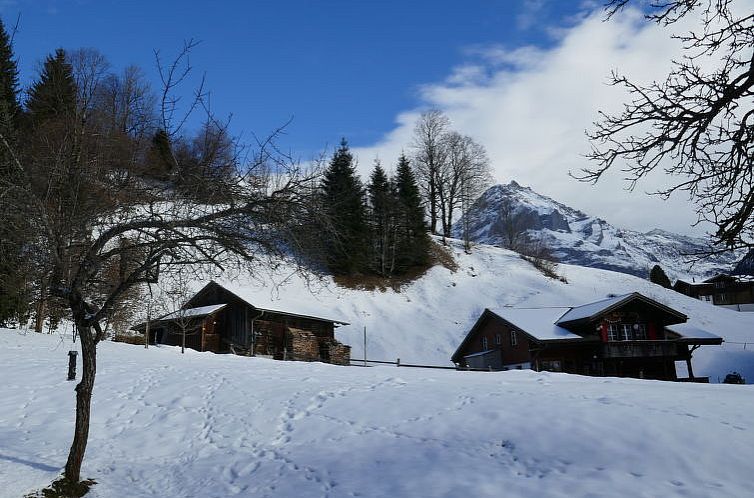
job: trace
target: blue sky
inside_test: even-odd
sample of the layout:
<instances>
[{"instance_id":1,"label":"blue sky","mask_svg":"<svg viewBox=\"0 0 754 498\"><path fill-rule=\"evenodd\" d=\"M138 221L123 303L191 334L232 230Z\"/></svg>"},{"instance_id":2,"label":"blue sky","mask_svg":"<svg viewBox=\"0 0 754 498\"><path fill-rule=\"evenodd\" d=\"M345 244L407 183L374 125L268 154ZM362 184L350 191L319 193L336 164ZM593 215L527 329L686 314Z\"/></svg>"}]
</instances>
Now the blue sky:
<instances>
[{"instance_id":1,"label":"blue sky","mask_svg":"<svg viewBox=\"0 0 754 498\"><path fill-rule=\"evenodd\" d=\"M39 61L58 46L65 48L94 47L104 53L116 69L132 63L143 67L157 84L153 50L158 48L168 59L179 50L184 40L192 38L202 41L191 56L194 69L207 72L207 86L212 92L212 107L222 116L233 114L232 129L237 133L265 133L293 117L285 140L286 145L305 158L346 136L355 147L372 144L392 128L399 111L420 106L419 87L441 79L470 56L469 50L493 44L514 47L525 45L549 46L554 41L548 29L565 24L578 10L579 2L537 0L505 1L480 0L468 1L220 1L216 2L140 1L20 1L3 3L2 16L6 25L13 25L20 12L20 26L14 42L25 85L34 78Z\"/></svg>"},{"instance_id":2,"label":"blue sky","mask_svg":"<svg viewBox=\"0 0 754 498\"><path fill-rule=\"evenodd\" d=\"M82 0L0 0L0 13L8 26L21 14L15 45L25 85L35 77L37 63L56 48L97 47L118 70L131 63L141 66L159 88L152 50L159 49L169 61L190 37L202 42L191 54L197 77L205 71L214 109L221 118L233 113L232 132L251 142L252 134L265 135L293 117L280 144L304 162L338 143L341 137L349 139L365 178L376 155L389 170L410 143L414 123L421 109L437 108L447 113L455 129L478 140L488 151L495 181L502 184L513 180L564 203L625 228L648 230L656 227L700 236L710 227L690 225L697 219L690 201L680 194L667 202L644 194L662 187L667 181L662 174L651 176L629 193L619 168L604 175L597 187L574 181L568 173L589 166L584 156L590 147L585 135L600 111L618 112L627 95L605 84L611 71L616 69L638 83L664 79L672 59L680 56L679 46L667 29L644 22L640 13L629 8L606 24L599 0L285 1L222 1L210 2ZM754 0L737 0L736 5L744 10L754 8ZM679 23L673 29L690 30L694 25Z\"/></svg>"}]
</instances>

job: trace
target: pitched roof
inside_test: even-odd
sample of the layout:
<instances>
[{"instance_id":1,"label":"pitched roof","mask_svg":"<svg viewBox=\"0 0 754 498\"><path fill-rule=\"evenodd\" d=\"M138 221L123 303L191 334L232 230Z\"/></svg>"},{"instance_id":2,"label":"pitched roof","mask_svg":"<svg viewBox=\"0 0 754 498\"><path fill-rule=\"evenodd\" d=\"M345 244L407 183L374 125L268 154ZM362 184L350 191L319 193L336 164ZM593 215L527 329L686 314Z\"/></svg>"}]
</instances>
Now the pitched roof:
<instances>
[{"instance_id":1,"label":"pitched roof","mask_svg":"<svg viewBox=\"0 0 754 498\"><path fill-rule=\"evenodd\" d=\"M575 307L570 310L558 319L557 323L562 325L579 321L588 321L624 305L633 300L640 300L654 307L661 309L667 313L674 315L681 321L687 320L687 316L665 305L647 297L637 292L625 294L607 298L602 300Z\"/></svg>"},{"instance_id":2,"label":"pitched roof","mask_svg":"<svg viewBox=\"0 0 754 498\"><path fill-rule=\"evenodd\" d=\"M488 308L482 313L451 357L451 361L455 362L460 361L460 353L486 319L491 317L505 322L535 340L544 341L568 341L585 340L583 337L572 333L555 323L562 314L571 308L565 307L537 308L523 308L503 307L492 310Z\"/></svg>"},{"instance_id":3,"label":"pitched roof","mask_svg":"<svg viewBox=\"0 0 754 498\"><path fill-rule=\"evenodd\" d=\"M226 304L218 304L214 305L211 305L193 308L181 309L161 317L160 320L168 320L199 317L206 316L218 311L228 305Z\"/></svg>"},{"instance_id":4,"label":"pitched roof","mask_svg":"<svg viewBox=\"0 0 754 498\"><path fill-rule=\"evenodd\" d=\"M582 339L582 337L567 330L557 324L558 319L572 308L563 307L543 308L521 308L503 307L489 310L493 313L507 322L536 339L541 340L576 339Z\"/></svg>"},{"instance_id":5,"label":"pitched roof","mask_svg":"<svg viewBox=\"0 0 754 498\"><path fill-rule=\"evenodd\" d=\"M251 307L258 311L272 313L294 317L329 322L340 325L350 325L350 323L339 320L332 319L310 315L301 314L277 310L258 307L253 305L247 300L230 290L226 287L213 280L212 280L196 293L189 301L189 302L205 291L207 289L213 285L219 287L224 291Z\"/></svg>"}]
</instances>

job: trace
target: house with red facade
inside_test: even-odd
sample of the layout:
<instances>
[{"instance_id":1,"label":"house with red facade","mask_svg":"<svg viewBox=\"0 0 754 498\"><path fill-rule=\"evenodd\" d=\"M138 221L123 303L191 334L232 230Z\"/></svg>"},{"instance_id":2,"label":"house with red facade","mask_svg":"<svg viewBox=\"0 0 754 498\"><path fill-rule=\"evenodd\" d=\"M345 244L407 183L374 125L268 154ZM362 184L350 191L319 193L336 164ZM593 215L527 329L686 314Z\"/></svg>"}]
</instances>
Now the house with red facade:
<instances>
[{"instance_id":1,"label":"house with red facade","mask_svg":"<svg viewBox=\"0 0 754 498\"><path fill-rule=\"evenodd\" d=\"M694 377L691 361L693 352L702 345L720 345L723 339L687 323L687 315L638 293L630 293L575 307L501 308L485 309L453 355L451 360L461 368L481 368L495 370L524 369L561 372L597 376L613 376L668 380L687 380L703 382L708 379ZM688 373L688 379L678 379L675 366L677 361L685 361Z\"/></svg>"}]
</instances>

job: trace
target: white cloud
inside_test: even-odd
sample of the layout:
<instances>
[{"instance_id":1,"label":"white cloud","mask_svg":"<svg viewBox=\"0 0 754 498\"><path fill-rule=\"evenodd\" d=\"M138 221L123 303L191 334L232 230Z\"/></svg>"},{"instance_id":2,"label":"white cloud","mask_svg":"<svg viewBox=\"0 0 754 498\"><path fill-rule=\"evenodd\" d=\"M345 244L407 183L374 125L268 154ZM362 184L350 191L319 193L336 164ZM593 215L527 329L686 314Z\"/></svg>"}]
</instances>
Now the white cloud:
<instances>
[{"instance_id":1,"label":"white cloud","mask_svg":"<svg viewBox=\"0 0 754 498\"><path fill-rule=\"evenodd\" d=\"M456 129L473 137L486 146L493 164L495 178L499 182L517 181L555 199L624 227L641 230L658 227L683 233L702 233L704 229L689 227L696 219L692 205L682 194L666 202L643 193L654 190L668 180L657 174L639 184L635 192L628 193L620 171L611 171L595 186L578 182L569 177L567 173L590 165L583 155L590 149L584 132L597 117L597 110L616 111L626 97L623 90L606 85L611 70L616 69L641 83L665 78L672 59L680 54L680 47L666 29L644 22L636 11L627 11L608 22L603 22L603 13L597 10L569 28L559 32L560 39L552 49L523 47L510 50L497 46L472 48L468 52L470 61L452 70L445 81L425 85L420 90L421 108L435 107L446 111ZM397 115L395 128L374 146L354 149L362 161L360 167L364 173L370 168L373 156L378 155L389 168L410 142L414 122L420 111L416 109Z\"/></svg>"}]
</instances>

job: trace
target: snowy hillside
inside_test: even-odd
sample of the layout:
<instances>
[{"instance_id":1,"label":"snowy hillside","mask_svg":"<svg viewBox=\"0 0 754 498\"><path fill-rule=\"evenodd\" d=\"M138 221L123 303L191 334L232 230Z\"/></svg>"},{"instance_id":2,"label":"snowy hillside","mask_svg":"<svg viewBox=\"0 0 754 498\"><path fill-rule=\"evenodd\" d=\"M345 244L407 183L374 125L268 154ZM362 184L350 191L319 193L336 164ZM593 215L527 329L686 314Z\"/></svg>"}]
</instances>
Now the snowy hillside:
<instances>
[{"instance_id":1,"label":"snowy hillside","mask_svg":"<svg viewBox=\"0 0 754 498\"><path fill-rule=\"evenodd\" d=\"M695 300L628 274L561 264L558 271L567 278L568 284L548 278L513 252L492 246L477 245L471 254L466 254L458 241L451 240L450 245L459 267L456 273L438 265L399 292L350 290L335 286L329 279L308 286L302 279L292 275L281 287L261 286L258 282L217 279L220 283L257 306L343 320L352 324L336 329L336 338L352 346L352 358L363 358L363 327L367 327L367 355L372 359L443 365L450 365L450 357L474 322L486 307L515 306L574 306L601 299L610 294L620 294L637 291L679 310L689 316L691 322L738 344L702 347L694 356L695 375L711 376L713 381L734 369L754 381L754 313L738 313ZM278 274L278 281L287 275L283 272ZM742 343L749 341L745 351Z\"/></svg>"},{"instance_id":2,"label":"snowy hillside","mask_svg":"<svg viewBox=\"0 0 754 498\"><path fill-rule=\"evenodd\" d=\"M616 228L604 220L588 215L535 192L512 181L506 185L496 185L487 190L473 205L469 217L471 239L477 242L502 246L506 246L512 224L519 224L533 240L540 240L554 251L556 257L562 262L597 268L608 269L646 277L652 266L659 263L671 279L710 276L721 271L730 272L742 254L734 253L717 256L694 264L684 255L707 250L708 242L704 239L680 235L657 229L644 233ZM459 235L464 222L463 218L454 225L455 234Z\"/></svg>"},{"instance_id":3,"label":"snowy hillside","mask_svg":"<svg viewBox=\"0 0 754 498\"><path fill-rule=\"evenodd\" d=\"M703 385L574 376L526 371L479 373L387 367L363 368L289 362L192 352L181 356L178 348L101 343L89 442L82 475L98 481L88 496L93 498L348 497L605 497L642 496L741 497L754 495L754 482L750 479L754 400L751 386ZM74 383L64 381L70 339L0 329L0 498L17 498L54 480L66 460L74 420Z\"/></svg>"}]
</instances>

